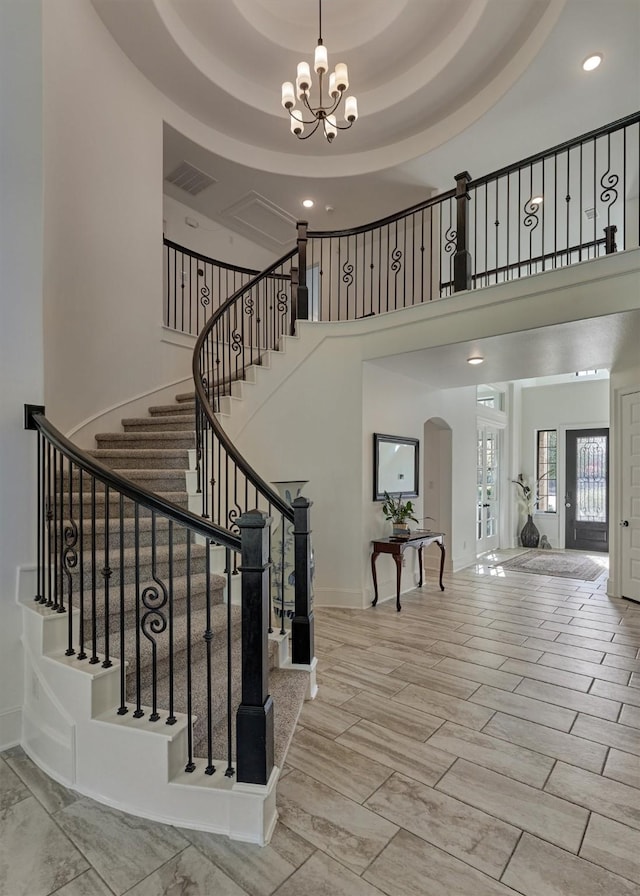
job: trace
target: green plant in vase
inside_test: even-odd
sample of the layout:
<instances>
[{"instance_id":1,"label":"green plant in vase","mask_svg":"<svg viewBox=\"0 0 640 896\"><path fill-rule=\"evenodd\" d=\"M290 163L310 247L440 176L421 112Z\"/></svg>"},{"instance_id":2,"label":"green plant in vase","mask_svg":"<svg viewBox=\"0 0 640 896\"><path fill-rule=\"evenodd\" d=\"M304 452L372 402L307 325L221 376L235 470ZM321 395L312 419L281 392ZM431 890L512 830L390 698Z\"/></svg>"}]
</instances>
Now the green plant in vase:
<instances>
[{"instance_id":1,"label":"green plant in vase","mask_svg":"<svg viewBox=\"0 0 640 896\"><path fill-rule=\"evenodd\" d=\"M403 501L401 493L396 497L392 497L386 490L384 493L385 500L382 506L382 511L386 519L392 522L394 536L408 536L409 532L408 520L419 523L419 521L414 515L414 507L411 500Z\"/></svg>"}]
</instances>

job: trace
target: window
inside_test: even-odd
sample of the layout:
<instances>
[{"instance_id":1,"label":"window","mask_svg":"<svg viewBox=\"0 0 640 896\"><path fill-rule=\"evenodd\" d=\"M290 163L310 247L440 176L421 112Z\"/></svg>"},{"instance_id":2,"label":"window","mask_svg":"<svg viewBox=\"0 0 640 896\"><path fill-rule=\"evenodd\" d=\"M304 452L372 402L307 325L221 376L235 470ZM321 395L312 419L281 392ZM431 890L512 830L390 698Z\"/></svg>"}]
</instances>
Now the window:
<instances>
[{"instance_id":1,"label":"window","mask_svg":"<svg viewBox=\"0 0 640 896\"><path fill-rule=\"evenodd\" d=\"M477 387L477 405L481 407L502 411L504 410L504 393L492 386L485 384Z\"/></svg>"},{"instance_id":2,"label":"window","mask_svg":"<svg viewBox=\"0 0 640 896\"><path fill-rule=\"evenodd\" d=\"M538 430L537 437L536 471L537 489L537 511L542 512L557 512L557 430Z\"/></svg>"}]
</instances>

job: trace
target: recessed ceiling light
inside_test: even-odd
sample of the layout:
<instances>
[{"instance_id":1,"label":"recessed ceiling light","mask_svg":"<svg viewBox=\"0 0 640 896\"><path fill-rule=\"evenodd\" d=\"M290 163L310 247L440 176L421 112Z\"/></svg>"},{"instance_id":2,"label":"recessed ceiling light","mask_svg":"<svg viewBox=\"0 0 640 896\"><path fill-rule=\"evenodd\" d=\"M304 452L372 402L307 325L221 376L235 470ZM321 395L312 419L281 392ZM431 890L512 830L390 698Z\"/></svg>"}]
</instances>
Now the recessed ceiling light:
<instances>
[{"instance_id":1,"label":"recessed ceiling light","mask_svg":"<svg viewBox=\"0 0 640 896\"><path fill-rule=\"evenodd\" d=\"M306 208L312 208L314 205L314 201L311 199L306 199L302 201L302 205Z\"/></svg>"},{"instance_id":2,"label":"recessed ceiling light","mask_svg":"<svg viewBox=\"0 0 640 896\"><path fill-rule=\"evenodd\" d=\"M602 54L598 53L591 55L584 60L582 66L584 71L592 71L596 69L601 63L603 59Z\"/></svg>"},{"instance_id":3,"label":"recessed ceiling light","mask_svg":"<svg viewBox=\"0 0 640 896\"><path fill-rule=\"evenodd\" d=\"M473 355L475 356L472 356L467 359L467 363L471 364L472 365L478 365L483 363L484 359L483 357L477 355Z\"/></svg>"},{"instance_id":4,"label":"recessed ceiling light","mask_svg":"<svg viewBox=\"0 0 640 896\"><path fill-rule=\"evenodd\" d=\"M541 195L536 195L531 198L530 202L534 205L541 205L543 201L543 196Z\"/></svg>"}]
</instances>

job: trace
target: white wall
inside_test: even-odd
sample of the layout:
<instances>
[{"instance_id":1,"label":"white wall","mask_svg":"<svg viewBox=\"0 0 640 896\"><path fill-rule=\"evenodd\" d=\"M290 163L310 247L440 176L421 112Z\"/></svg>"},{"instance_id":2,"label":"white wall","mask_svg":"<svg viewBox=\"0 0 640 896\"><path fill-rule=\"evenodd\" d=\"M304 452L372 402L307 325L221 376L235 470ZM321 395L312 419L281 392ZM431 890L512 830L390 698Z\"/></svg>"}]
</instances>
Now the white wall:
<instances>
[{"instance_id":1,"label":"white wall","mask_svg":"<svg viewBox=\"0 0 640 896\"><path fill-rule=\"evenodd\" d=\"M184 204L171 196L163 194L163 204L164 234L167 239L214 259L243 267L262 270L276 259L275 255ZM198 223L198 228L186 224L186 218Z\"/></svg>"},{"instance_id":2,"label":"white wall","mask_svg":"<svg viewBox=\"0 0 640 896\"><path fill-rule=\"evenodd\" d=\"M0 328L0 502L2 517L0 544L0 720L0 749L18 741L20 736L20 709L22 702L22 657L19 639L21 619L15 600L19 568L31 562L35 553L35 505L36 435L23 429L23 404L43 402L42 315L42 68L40 34L41 0L4 0L0 5L0 209L0 279L2 283L2 324Z\"/></svg>"},{"instance_id":3,"label":"white wall","mask_svg":"<svg viewBox=\"0 0 640 896\"><path fill-rule=\"evenodd\" d=\"M43 5L44 81L44 265L46 404L51 419L64 433L99 410L189 374L190 356L159 340L162 317L162 98L121 52L87 0L61 0Z\"/></svg>"},{"instance_id":4,"label":"white wall","mask_svg":"<svg viewBox=\"0 0 640 896\"><path fill-rule=\"evenodd\" d=\"M373 451L373 432L420 438L420 475L419 496L413 500L418 520L435 515L437 510L430 502L429 478L425 483L424 471L429 469L429 458L425 456L424 425L430 418L437 418L447 424L452 432L452 468L454 472L451 491L452 505L451 531L445 531L448 562L454 570L474 562L475 556L476 406L476 388L472 387L437 391L427 388L424 384L371 363L365 363L363 373L362 416L362 451L363 577L362 586L365 599L372 596L372 584L367 560L370 552L370 540L390 535L390 524L383 517L380 503L372 501ZM395 567L390 558L380 557L377 564L380 597L395 594ZM403 590L416 585L412 574L417 568L412 555L408 555L402 581ZM439 562L438 547L430 548ZM432 458L433 467L440 466L439 458ZM428 519L420 527L428 528L433 525ZM433 558L427 558L428 565L433 565Z\"/></svg>"},{"instance_id":5,"label":"white wall","mask_svg":"<svg viewBox=\"0 0 640 896\"><path fill-rule=\"evenodd\" d=\"M318 604L361 607L371 600L370 540L390 532L379 505L372 500L373 431L423 438L424 423L431 417L443 418L453 429L454 507L452 531L447 533L447 549L454 566L466 565L475 559L475 388L434 392L415 381L362 361L363 340L357 336L343 336L343 326L310 324L303 329L301 339L288 340L285 353L274 356L272 369L260 370L258 384L247 389L247 399L226 424L230 434L249 462L269 481L288 479L309 480L304 494L313 501L312 523L316 568L314 589ZM378 560L380 598L395 594L394 573ZM426 515L421 469L420 496L414 501L418 519ZM403 590L415 586L415 580L407 573L403 578Z\"/></svg>"},{"instance_id":6,"label":"white wall","mask_svg":"<svg viewBox=\"0 0 640 896\"><path fill-rule=\"evenodd\" d=\"M609 381L605 379L533 387L526 387L521 390L520 409L520 449L521 467L514 471L514 478L521 471L530 482L535 479L536 431L542 429L556 429L558 433L558 512L553 514L545 513L534 513L534 521L541 534L546 534L553 548L564 548L564 503L561 499L565 492L564 466L565 462L565 436L568 429L609 426ZM518 532L526 519L522 516L517 526ZM516 501L515 486L512 486L512 499Z\"/></svg>"}]
</instances>

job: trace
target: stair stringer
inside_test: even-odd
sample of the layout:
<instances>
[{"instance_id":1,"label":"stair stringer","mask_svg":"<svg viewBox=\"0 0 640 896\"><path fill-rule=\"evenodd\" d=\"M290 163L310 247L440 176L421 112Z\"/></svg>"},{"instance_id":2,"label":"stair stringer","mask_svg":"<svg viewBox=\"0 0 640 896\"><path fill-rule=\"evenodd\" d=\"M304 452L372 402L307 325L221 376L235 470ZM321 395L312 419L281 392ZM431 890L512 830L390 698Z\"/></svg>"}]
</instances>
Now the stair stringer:
<instances>
[{"instance_id":1,"label":"stair stringer","mask_svg":"<svg viewBox=\"0 0 640 896\"><path fill-rule=\"evenodd\" d=\"M163 823L225 835L237 840L266 845L277 822L276 787L280 769L275 766L266 785L245 785L225 776L226 760L213 760L217 771L211 776L204 774L204 761L193 774L184 772L188 718L179 714L175 725L148 722L148 710L143 718L134 719L131 712L118 717L120 665L116 659L109 670L65 655L68 616L35 604L23 604L23 646L25 685L22 746L38 766L59 782L87 796L125 812Z\"/></svg>"}]
</instances>

